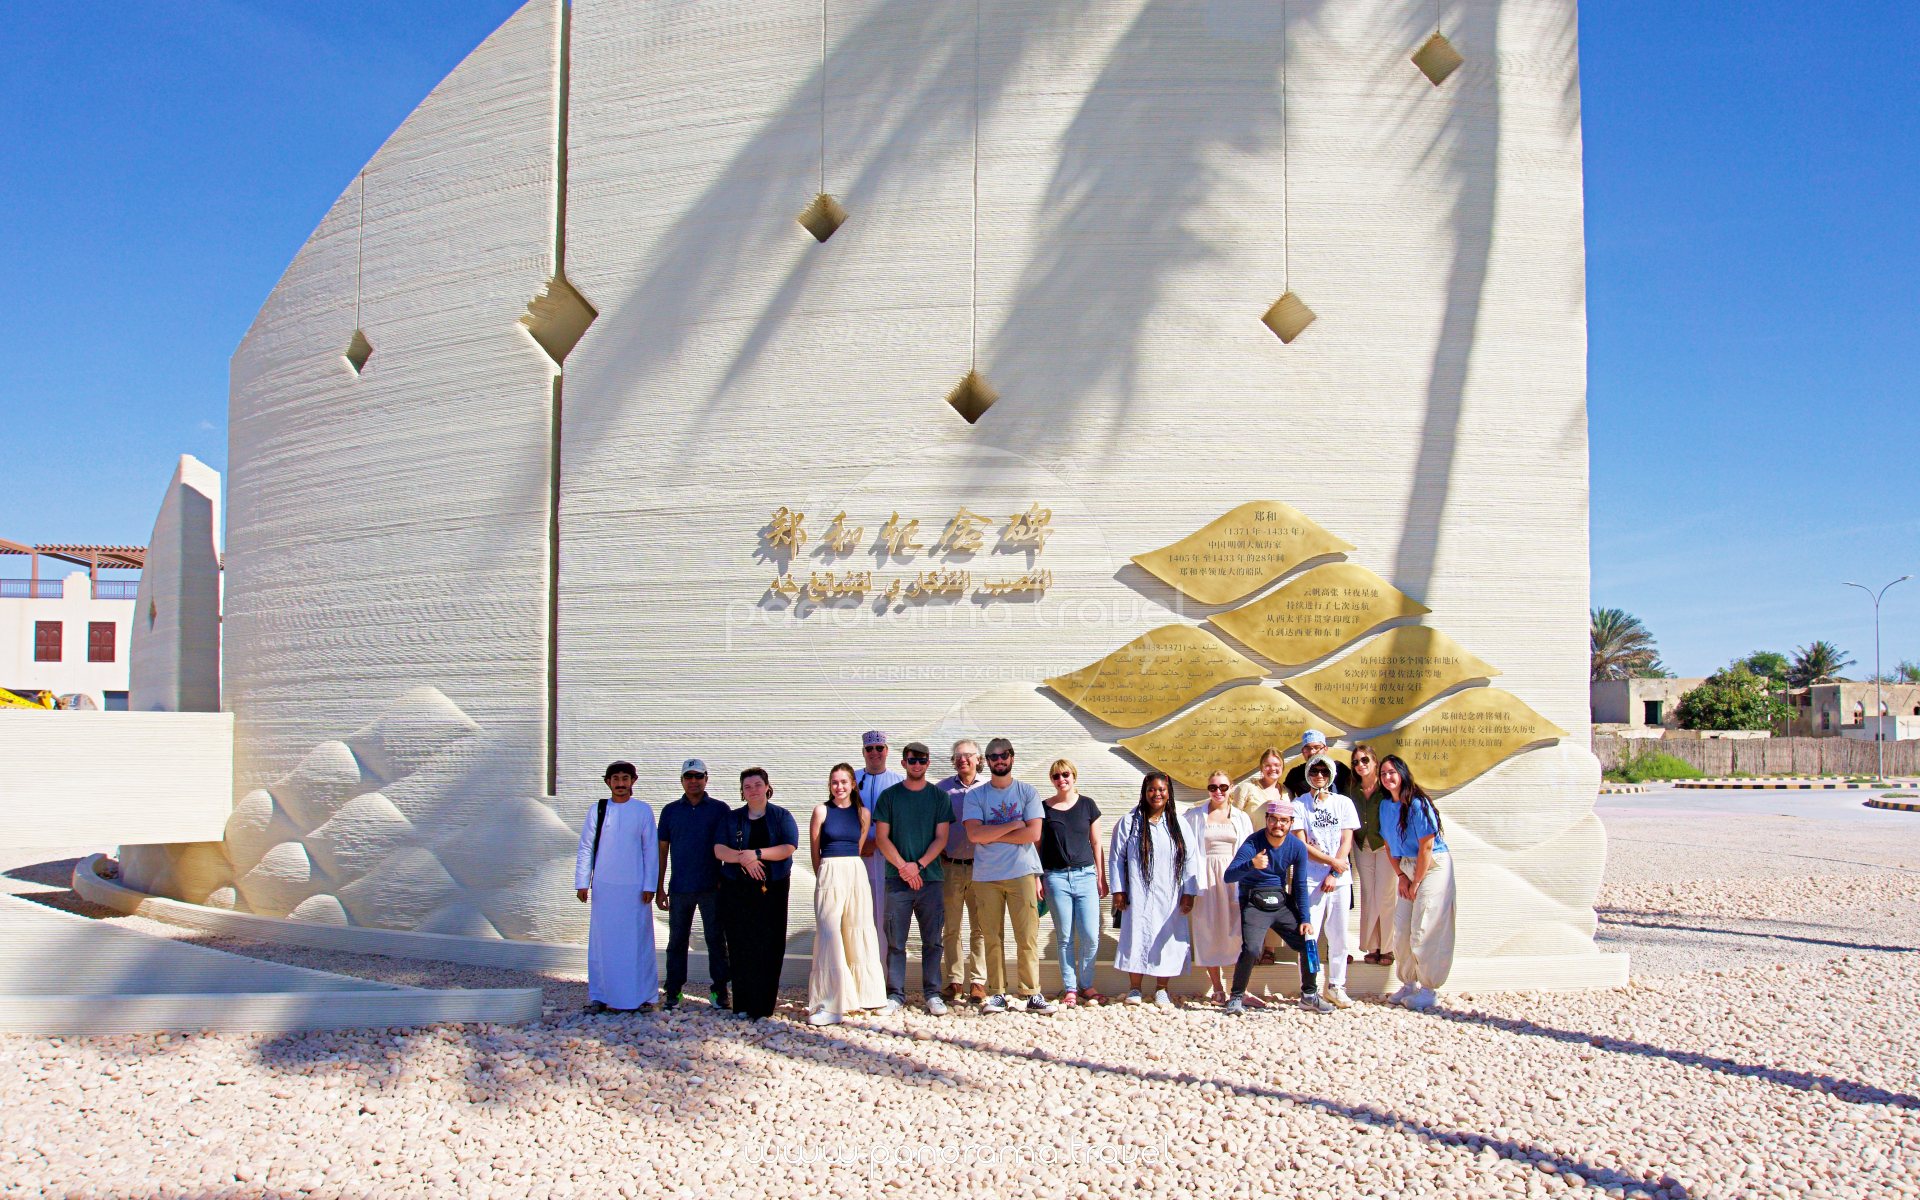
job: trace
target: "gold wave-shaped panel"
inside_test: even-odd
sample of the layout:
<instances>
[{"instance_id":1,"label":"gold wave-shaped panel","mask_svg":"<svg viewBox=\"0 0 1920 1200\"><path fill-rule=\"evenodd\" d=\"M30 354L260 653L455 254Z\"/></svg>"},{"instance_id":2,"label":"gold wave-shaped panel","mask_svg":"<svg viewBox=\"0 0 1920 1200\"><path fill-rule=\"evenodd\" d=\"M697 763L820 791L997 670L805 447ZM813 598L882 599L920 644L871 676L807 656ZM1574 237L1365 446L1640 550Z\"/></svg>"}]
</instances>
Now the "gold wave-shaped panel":
<instances>
[{"instance_id":1,"label":"gold wave-shaped panel","mask_svg":"<svg viewBox=\"0 0 1920 1200\"><path fill-rule=\"evenodd\" d=\"M1568 736L1565 732L1507 691L1496 688L1478 688L1454 695L1404 727L1369 739L1378 755L1398 754L1406 761L1418 784L1431 791L1445 791L1465 784L1527 746Z\"/></svg>"},{"instance_id":2,"label":"gold wave-shaped panel","mask_svg":"<svg viewBox=\"0 0 1920 1200\"><path fill-rule=\"evenodd\" d=\"M1210 773L1218 768L1236 779L1256 769L1263 749L1297 743L1302 732L1316 725L1331 736L1339 732L1318 721L1294 700L1274 688L1246 684L1221 693L1186 714L1150 732L1120 739L1120 744L1146 762L1188 786L1203 789Z\"/></svg>"},{"instance_id":3,"label":"gold wave-shaped panel","mask_svg":"<svg viewBox=\"0 0 1920 1200\"><path fill-rule=\"evenodd\" d=\"M1286 687L1324 712L1354 728L1365 729L1387 724L1460 683L1497 676L1500 671L1463 648L1445 633L1427 626L1409 626L1389 630L1340 660L1319 669L1287 680Z\"/></svg>"},{"instance_id":4,"label":"gold wave-shaped panel","mask_svg":"<svg viewBox=\"0 0 1920 1200\"><path fill-rule=\"evenodd\" d=\"M1355 563L1341 562L1318 566L1293 579L1272 594L1242 608L1213 616L1212 622L1271 661L1291 668L1327 656L1383 622L1397 618L1424 615L1432 611L1371 571Z\"/></svg>"},{"instance_id":5,"label":"gold wave-shaped panel","mask_svg":"<svg viewBox=\"0 0 1920 1200\"><path fill-rule=\"evenodd\" d=\"M1353 550L1354 546L1332 534L1288 504L1262 500L1242 504L1190 536L1158 550L1135 556L1132 561L1190 598L1204 604L1228 604L1250 594L1315 557Z\"/></svg>"},{"instance_id":6,"label":"gold wave-shaped panel","mask_svg":"<svg viewBox=\"0 0 1920 1200\"><path fill-rule=\"evenodd\" d=\"M1218 686L1231 681L1261 678L1266 672L1259 664L1237 652L1207 630L1193 625L1171 624L1151 630L1085 668L1046 680L1047 685L1071 704L1118 728L1134 728L1166 717Z\"/></svg>"}]
</instances>

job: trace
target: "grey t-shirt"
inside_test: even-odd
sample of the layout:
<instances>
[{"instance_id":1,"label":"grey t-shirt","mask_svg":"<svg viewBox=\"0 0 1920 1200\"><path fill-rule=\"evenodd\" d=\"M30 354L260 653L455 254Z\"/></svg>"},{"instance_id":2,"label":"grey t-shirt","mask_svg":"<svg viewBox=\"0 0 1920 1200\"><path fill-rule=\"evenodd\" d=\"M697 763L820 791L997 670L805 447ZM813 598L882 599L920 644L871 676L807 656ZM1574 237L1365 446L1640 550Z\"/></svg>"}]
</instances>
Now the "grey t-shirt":
<instances>
[{"instance_id":1,"label":"grey t-shirt","mask_svg":"<svg viewBox=\"0 0 1920 1200\"><path fill-rule=\"evenodd\" d=\"M1032 785L1016 780L1004 788L997 788L989 781L983 781L967 792L963 805L963 820L977 820L989 826L1044 819L1044 806ZM1002 881L1040 873L1041 869L1037 847L1032 844L975 843L973 879L977 882Z\"/></svg>"}]
</instances>

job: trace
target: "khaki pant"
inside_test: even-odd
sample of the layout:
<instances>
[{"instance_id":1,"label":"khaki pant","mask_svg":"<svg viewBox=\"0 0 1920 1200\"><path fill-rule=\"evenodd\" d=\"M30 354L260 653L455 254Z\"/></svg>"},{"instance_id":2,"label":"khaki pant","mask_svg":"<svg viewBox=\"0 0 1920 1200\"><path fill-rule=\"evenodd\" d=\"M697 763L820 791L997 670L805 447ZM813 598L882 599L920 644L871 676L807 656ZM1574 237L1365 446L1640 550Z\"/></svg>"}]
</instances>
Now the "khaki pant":
<instances>
[{"instance_id":1,"label":"khaki pant","mask_svg":"<svg viewBox=\"0 0 1920 1200\"><path fill-rule=\"evenodd\" d=\"M1438 853L1412 901L1399 898L1395 912L1395 973L1401 982L1435 990L1445 984L1453 962L1455 938L1455 892L1450 853ZM1417 859L1400 859L1401 872L1411 881Z\"/></svg>"},{"instance_id":2,"label":"khaki pant","mask_svg":"<svg viewBox=\"0 0 1920 1200\"><path fill-rule=\"evenodd\" d=\"M972 877L973 867L971 861L960 863L944 859L941 863L945 909L943 926L944 980L947 985L964 990L976 983L985 984L986 953L983 927ZM963 940L961 926L963 908L971 935Z\"/></svg>"},{"instance_id":3,"label":"khaki pant","mask_svg":"<svg viewBox=\"0 0 1920 1200\"><path fill-rule=\"evenodd\" d=\"M1391 859L1385 847L1375 849L1355 848L1352 858L1359 912L1358 949L1363 954L1392 951L1394 947L1394 916L1398 902L1396 876Z\"/></svg>"},{"instance_id":4,"label":"khaki pant","mask_svg":"<svg viewBox=\"0 0 1920 1200\"><path fill-rule=\"evenodd\" d=\"M1041 995L1039 972L1041 945L1035 876L1028 875L1001 881L973 881L973 887L985 941L987 991L991 996L1006 993L1003 943L1004 919L1011 915L1014 932L1019 995L1025 997Z\"/></svg>"}]
</instances>

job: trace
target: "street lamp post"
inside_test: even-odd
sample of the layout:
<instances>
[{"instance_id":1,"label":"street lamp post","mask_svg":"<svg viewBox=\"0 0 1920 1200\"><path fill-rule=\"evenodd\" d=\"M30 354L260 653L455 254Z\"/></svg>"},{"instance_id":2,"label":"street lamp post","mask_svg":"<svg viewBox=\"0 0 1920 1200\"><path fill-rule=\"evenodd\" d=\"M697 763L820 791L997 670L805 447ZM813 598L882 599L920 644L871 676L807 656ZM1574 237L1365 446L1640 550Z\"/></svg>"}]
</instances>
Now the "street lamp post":
<instances>
[{"instance_id":1,"label":"street lamp post","mask_svg":"<svg viewBox=\"0 0 1920 1200\"><path fill-rule=\"evenodd\" d=\"M1865 585L1846 581L1845 586L1857 588L1867 593L1874 601L1876 712L1876 782L1884 783L1884 733L1885 707L1883 697L1883 679L1881 667L1879 611L1881 600L1887 590L1898 583L1910 579L1911 575L1904 575L1883 586L1877 593Z\"/></svg>"}]
</instances>

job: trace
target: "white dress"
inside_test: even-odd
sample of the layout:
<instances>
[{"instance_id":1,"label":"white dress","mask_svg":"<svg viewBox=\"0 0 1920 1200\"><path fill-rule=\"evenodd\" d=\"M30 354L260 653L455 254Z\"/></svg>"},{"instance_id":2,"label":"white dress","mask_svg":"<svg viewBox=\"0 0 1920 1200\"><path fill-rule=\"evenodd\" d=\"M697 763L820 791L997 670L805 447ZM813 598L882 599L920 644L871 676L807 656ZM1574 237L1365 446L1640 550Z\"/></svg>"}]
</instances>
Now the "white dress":
<instances>
[{"instance_id":1,"label":"white dress","mask_svg":"<svg viewBox=\"0 0 1920 1200\"><path fill-rule=\"evenodd\" d=\"M1197 894L1204 848L1188 844L1184 871L1177 871L1171 824L1181 819L1171 809L1158 821L1143 821L1136 809L1128 811L1116 824L1110 839L1108 865L1110 890L1127 895L1114 965L1122 972L1169 978L1185 972L1190 952L1189 918L1179 908L1180 896ZM1151 840L1153 872L1151 882L1141 876L1138 848L1143 823Z\"/></svg>"},{"instance_id":2,"label":"white dress","mask_svg":"<svg viewBox=\"0 0 1920 1200\"><path fill-rule=\"evenodd\" d=\"M608 803L605 821L600 831L597 861L592 855L598 804L588 806L576 858L576 888L591 888L588 944L589 998L616 1009L632 1009L656 1001L659 989L653 918L649 906L642 902L642 893L655 890L658 880L658 847L656 823L652 809L640 800L621 803Z\"/></svg>"}]
</instances>

